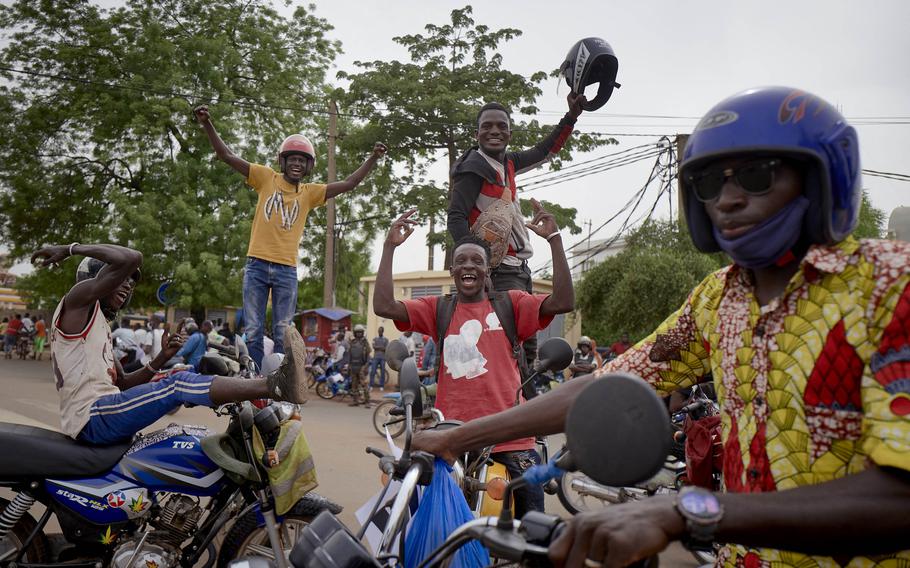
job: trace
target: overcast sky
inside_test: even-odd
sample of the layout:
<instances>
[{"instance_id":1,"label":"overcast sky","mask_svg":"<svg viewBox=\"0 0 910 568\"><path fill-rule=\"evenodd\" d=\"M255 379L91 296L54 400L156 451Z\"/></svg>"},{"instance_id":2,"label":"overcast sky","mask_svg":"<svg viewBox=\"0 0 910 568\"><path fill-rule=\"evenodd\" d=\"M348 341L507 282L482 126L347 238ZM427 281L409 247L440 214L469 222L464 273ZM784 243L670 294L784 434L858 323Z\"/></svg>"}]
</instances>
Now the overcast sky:
<instances>
[{"instance_id":1,"label":"overcast sky","mask_svg":"<svg viewBox=\"0 0 910 568\"><path fill-rule=\"evenodd\" d=\"M859 124L863 168L910 174L907 158L910 135L910 37L906 30L910 14L909 2L783 1L577 1L569 2L500 0L473 3L475 20L492 28L516 27L524 34L503 46L504 67L525 75L558 67L572 43L586 36L599 36L611 43L620 61L618 82L623 85L598 113L581 115L577 129L584 131L651 134L655 137L617 137L621 145L574 157L580 160L658 140L659 134L689 133L700 115L726 96L756 85L786 85L809 90L835 104L849 118L887 117L888 125ZM389 0L382 2L316 0L316 13L334 24L333 36L342 42L344 52L337 62L338 69L352 69L354 60L407 59L407 52L391 40L396 35L422 33L425 23L445 24L451 10L466 5L462 2ZM619 209L646 180L653 162L648 161L532 192L534 196L577 208L579 224L591 220L595 228ZM910 205L910 183L866 177L863 184L870 190L873 203L887 212L900 205ZM547 113L539 117L554 123L565 111L566 85L548 80L537 106ZM395 271L426 269L424 234L416 233L397 256ZM537 252L532 267L538 267L549 257L544 241L534 236ZM612 236L622 218L602 229L594 238ZM661 217L670 214L666 199L655 210ZM623 115L658 115L693 118L637 118ZM645 199L650 206L657 187ZM441 255L438 251L436 269L441 268ZM445 180L445 168L436 175Z\"/></svg>"},{"instance_id":2,"label":"overcast sky","mask_svg":"<svg viewBox=\"0 0 910 568\"><path fill-rule=\"evenodd\" d=\"M572 43L586 36L599 36L610 42L619 58L619 89L604 108L580 118L577 128L584 131L643 134L654 136L617 137L621 145L574 157L579 161L646 143L656 143L660 135L690 132L698 117L726 96L753 86L784 85L806 89L837 105L849 119L864 118L859 130L863 168L910 174L907 158L910 136L910 38L905 27L910 19L910 2L898 0L868 2L832 0L794 1L763 0L737 1L580 1L501 0L473 3L475 20L492 28L516 27L524 34L503 47L504 66L525 75L558 67ZM335 28L331 35L342 42L344 53L338 58L335 69L353 71L355 60L407 59L407 52L392 41L393 36L423 32L425 23L447 24L450 11L466 3L435 0L386 0L380 3L349 0L316 0L316 14L327 19ZM529 195L577 208L579 225L591 221L595 228L617 211L646 180L652 165L651 160L536 191ZM863 184L870 190L873 204L889 213L895 206L910 205L910 183L866 177ZM554 122L565 112L567 87L553 79L544 85L544 94L538 101L542 120ZM425 232L416 232L396 257L395 271L426 269ZM540 267L549 258L545 242L534 236L537 252L531 267ZM610 237L617 229L622 217L596 234L594 238ZM661 217L669 215L669 203L665 198L654 211ZM643 206L651 206L657 187L646 196ZM628 115L658 115L683 118L641 118ZM445 167L435 170L439 181L446 180ZM441 268L442 254L437 250L437 269ZM570 244L582 237L568 237Z\"/></svg>"}]
</instances>

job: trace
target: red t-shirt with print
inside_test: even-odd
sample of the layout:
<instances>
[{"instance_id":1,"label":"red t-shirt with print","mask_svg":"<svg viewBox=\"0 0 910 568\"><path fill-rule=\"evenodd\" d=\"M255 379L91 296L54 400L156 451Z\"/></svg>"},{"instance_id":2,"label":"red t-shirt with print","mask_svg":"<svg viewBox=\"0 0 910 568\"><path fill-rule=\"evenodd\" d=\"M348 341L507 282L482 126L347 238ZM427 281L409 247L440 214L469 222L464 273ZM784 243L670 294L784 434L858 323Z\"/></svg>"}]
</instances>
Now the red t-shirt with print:
<instances>
[{"instance_id":1,"label":"red t-shirt with print","mask_svg":"<svg viewBox=\"0 0 910 568\"><path fill-rule=\"evenodd\" d=\"M436 406L446 418L467 421L497 413L512 407L521 382L518 363L512 356L512 348L490 301L474 303L458 302L447 332L440 360L440 374L437 393ZM522 291L510 290L509 294L513 306L518 337L522 342L550 324L552 316L540 317L540 306L547 296L530 294ZM438 297L427 297L403 302L408 312L409 322L395 322L400 331L412 331L436 337L436 306ZM532 449L535 445L533 437L503 443L495 447L495 452Z\"/></svg>"}]
</instances>

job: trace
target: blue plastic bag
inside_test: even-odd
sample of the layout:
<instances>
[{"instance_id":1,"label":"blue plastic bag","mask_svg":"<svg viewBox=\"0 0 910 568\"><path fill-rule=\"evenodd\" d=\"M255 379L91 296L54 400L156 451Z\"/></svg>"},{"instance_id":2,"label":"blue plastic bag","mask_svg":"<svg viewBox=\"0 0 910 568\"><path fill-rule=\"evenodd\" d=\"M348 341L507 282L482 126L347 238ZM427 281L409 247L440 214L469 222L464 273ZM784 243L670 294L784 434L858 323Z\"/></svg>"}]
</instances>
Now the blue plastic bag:
<instances>
[{"instance_id":1,"label":"blue plastic bag","mask_svg":"<svg viewBox=\"0 0 910 568\"><path fill-rule=\"evenodd\" d=\"M442 459L436 457L433 479L424 492L405 539L405 568L415 568L428 556L441 545L455 529L474 518L461 491L450 475L452 468ZM489 551L476 540L468 543L459 549L450 565L451 568L482 568L489 565Z\"/></svg>"}]
</instances>

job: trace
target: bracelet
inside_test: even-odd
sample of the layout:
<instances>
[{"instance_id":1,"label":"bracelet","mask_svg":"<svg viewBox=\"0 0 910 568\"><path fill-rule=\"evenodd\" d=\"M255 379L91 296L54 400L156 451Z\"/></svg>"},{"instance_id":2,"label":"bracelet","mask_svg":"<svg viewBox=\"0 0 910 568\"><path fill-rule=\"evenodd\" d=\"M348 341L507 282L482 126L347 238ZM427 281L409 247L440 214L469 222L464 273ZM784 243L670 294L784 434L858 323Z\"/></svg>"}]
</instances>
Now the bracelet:
<instances>
[{"instance_id":1,"label":"bracelet","mask_svg":"<svg viewBox=\"0 0 910 568\"><path fill-rule=\"evenodd\" d=\"M154 374L155 373L156 373L161 369L156 369L151 366L151 361L149 361L144 364L143 368Z\"/></svg>"},{"instance_id":2,"label":"bracelet","mask_svg":"<svg viewBox=\"0 0 910 568\"><path fill-rule=\"evenodd\" d=\"M549 242L556 236L560 235L560 231L557 230L546 237L545 238L546 241Z\"/></svg>"},{"instance_id":3,"label":"bracelet","mask_svg":"<svg viewBox=\"0 0 910 568\"><path fill-rule=\"evenodd\" d=\"M73 256L73 247L78 245L81 243L75 242L74 242L69 245L68 252L69 256Z\"/></svg>"}]
</instances>

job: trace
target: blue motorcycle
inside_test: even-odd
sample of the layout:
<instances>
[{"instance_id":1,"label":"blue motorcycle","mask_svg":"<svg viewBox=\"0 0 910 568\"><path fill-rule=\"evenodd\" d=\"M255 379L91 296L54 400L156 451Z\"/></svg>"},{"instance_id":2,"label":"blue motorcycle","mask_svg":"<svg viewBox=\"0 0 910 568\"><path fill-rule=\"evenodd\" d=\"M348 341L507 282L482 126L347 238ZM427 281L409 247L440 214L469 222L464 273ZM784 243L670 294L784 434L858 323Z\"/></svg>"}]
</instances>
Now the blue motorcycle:
<instances>
[{"instance_id":1,"label":"blue motorcycle","mask_svg":"<svg viewBox=\"0 0 910 568\"><path fill-rule=\"evenodd\" d=\"M324 399L331 399L338 395L342 397L352 394L352 379L349 373L345 373L339 364L329 361L324 370L314 365L315 376L315 388L317 395Z\"/></svg>"},{"instance_id":2,"label":"blue motorcycle","mask_svg":"<svg viewBox=\"0 0 910 568\"><path fill-rule=\"evenodd\" d=\"M108 566L118 568L225 567L233 559L245 556L264 556L286 567L286 555L298 538L298 534L320 511L341 512L341 506L310 492L281 517L276 516L272 491L264 464L265 456L254 456L253 433L255 424L268 449L283 421L296 409L276 402L259 411L249 403L225 405L217 413L231 417L226 432L214 435L205 427L173 425L121 444L103 447L86 445L54 431L16 424L0 423L0 485L15 492L12 501L0 500L0 566L59 565L81 568ZM49 534L44 530L55 514L63 534ZM39 501L46 509L37 521L28 511ZM214 543L217 535L225 535L217 549Z\"/></svg>"}]
</instances>

